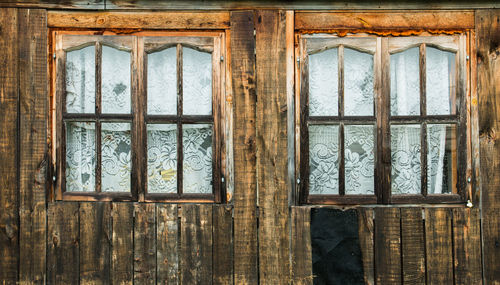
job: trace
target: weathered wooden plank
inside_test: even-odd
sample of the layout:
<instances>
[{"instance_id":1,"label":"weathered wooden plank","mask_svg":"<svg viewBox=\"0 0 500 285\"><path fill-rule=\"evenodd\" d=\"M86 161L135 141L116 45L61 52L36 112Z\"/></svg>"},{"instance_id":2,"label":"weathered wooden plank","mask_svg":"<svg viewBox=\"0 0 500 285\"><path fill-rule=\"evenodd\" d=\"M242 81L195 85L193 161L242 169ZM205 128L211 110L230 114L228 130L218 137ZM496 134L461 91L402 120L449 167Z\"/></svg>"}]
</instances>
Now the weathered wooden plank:
<instances>
[{"instance_id":1,"label":"weathered wooden plank","mask_svg":"<svg viewBox=\"0 0 500 285\"><path fill-rule=\"evenodd\" d=\"M80 251L79 253L80 283L85 284L110 284L110 279L109 273L110 271L110 258L111 228L111 212L110 203L104 202L81 202L79 210L79 221L80 241L79 245Z\"/></svg>"},{"instance_id":2,"label":"weathered wooden plank","mask_svg":"<svg viewBox=\"0 0 500 285\"><path fill-rule=\"evenodd\" d=\"M84 0L78 0L64 1L64 3L59 1L43 0L42 1L36 0L20 0L22 1L14 0L2 0L0 3L0 7L8 7L31 8L48 8L71 9L105 9L105 0L92 0L88 1Z\"/></svg>"},{"instance_id":3,"label":"weathered wooden plank","mask_svg":"<svg viewBox=\"0 0 500 285\"><path fill-rule=\"evenodd\" d=\"M312 261L311 236L310 231L310 208L300 207L291 207L291 214L292 227L291 236L291 266L292 280L293 284L313 284Z\"/></svg>"},{"instance_id":4,"label":"weathered wooden plank","mask_svg":"<svg viewBox=\"0 0 500 285\"><path fill-rule=\"evenodd\" d=\"M230 27L229 17L229 12L132 12L116 12L112 13L106 12L79 12L57 11L52 11L48 13L48 27L75 28L116 28L139 29L225 29Z\"/></svg>"},{"instance_id":5,"label":"weathered wooden plank","mask_svg":"<svg viewBox=\"0 0 500 285\"><path fill-rule=\"evenodd\" d=\"M391 30L396 31L405 29L416 30L457 30L474 28L474 12L466 11L419 11L414 13L402 12L388 12L384 13L376 12L297 12L295 15L295 29L357 29L380 30Z\"/></svg>"},{"instance_id":6,"label":"weathered wooden plank","mask_svg":"<svg viewBox=\"0 0 500 285\"><path fill-rule=\"evenodd\" d=\"M287 176L287 123L286 52L286 12L275 10L258 10L256 14L256 41L257 93L258 97L256 114L257 118L257 170L259 174L257 178L260 215L259 222L259 266L260 282L274 284L288 284L290 279L289 244L289 234Z\"/></svg>"},{"instance_id":7,"label":"weathered wooden plank","mask_svg":"<svg viewBox=\"0 0 500 285\"><path fill-rule=\"evenodd\" d=\"M482 284L481 250L480 215L478 208L457 208L452 209L453 219L453 228L454 264L454 278L455 284Z\"/></svg>"},{"instance_id":8,"label":"weathered wooden plank","mask_svg":"<svg viewBox=\"0 0 500 285\"><path fill-rule=\"evenodd\" d=\"M133 247L134 242L133 238L134 234L134 216L133 218L134 206L132 203L112 203L111 215L112 219L112 236L111 259L111 266L110 279L112 284L127 284L131 285L133 282Z\"/></svg>"},{"instance_id":9,"label":"weathered wooden plank","mask_svg":"<svg viewBox=\"0 0 500 285\"><path fill-rule=\"evenodd\" d=\"M181 209L181 232L180 255L180 284L212 284L212 204L206 204L197 205L193 204L184 204Z\"/></svg>"},{"instance_id":10,"label":"weathered wooden plank","mask_svg":"<svg viewBox=\"0 0 500 285\"><path fill-rule=\"evenodd\" d=\"M424 227L422 216L422 208L401 208L401 234L402 264L402 278L403 284L425 284L425 250Z\"/></svg>"},{"instance_id":11,"label":"weathered wooden plank","mask_svg":"<svg viewBox=\"0 0 500 285\"><path fill-rule=\"evenodd\" d=\"M477 93L479 101L479 124L480 146L480 158L482 211L484 282L488 284L500 282L500 271L498 265L500 261L500 246L498 246L500 239L500 174L500 134L500 59L498 55L500 51L500 9L480 10L476 12L477 62L478 88Z\"/></svg>"},{"instance_id":12,"label":"weathered wooden plank","mask_svg":"<svg viewBox=\"0 0 500 285\"><path fill-rule=\"evenodd\" d=\"M20 167L19 187L20 203L19 207L20 227L19 278L20 282L43 283L46 278L46 207L45 203L46 187L46 179L48 164L46 153L47 149L46 136L48 108L47 83L47 59L46 55L47 45L46 10L19 9L18 13L19 25L19 80L24 83L19 85L20 115L20 124L19 128L20 136Z\"/></svg>"},{"instance_id":13,"label":"weathered wooden plank","mask_svg":"<svg viewBox=\"0 0 500 285\"><path fill-rule=\"evenodd\" d=\"M376 270L375 275L377 284L401 284L401 255L400 226L400 209L396 208L375 208L375 233L374 237L375 241L375 266Z\"/></svg>"},{"instance_id":14,"label":"weathered wooden plank","mask_svg":"<svg viewBox=\"0 0 500 285\"><path fill-rule=\"evenodd\" d=\"M47 284L79 284L79 204L76 202L58 202L48 204L47 231Z\"/></svg>"},{"instance_id":15,"label":"weathered wooden plank","mask_svg":"<svg viewBox=\"0 0 500 285\"><path fill-rule=\"evenodd\" d=\"M451 228L451 209L447 208L425 208L425 226L426 254L427 284L453 284L453 254Z\"/></svg>"},{"instance_id":16,"label":"weathered wooden plank","mask_svg":"<svg viewBox=\"0 0 500 285\"><path fill-rule=\"evenodd\" d=\"M155 204L151 203L136 203L134 211L135 218L134 225L134 283L139 284L155 284L156 280L156 243Z\"/></svg>"},{"instance_id":17,"label":"weathered wooden plank","mask_svg":"<svg viewBox=\"0 0 500 285\"><path fill-rule=\"evenodd\" d=\"M18 31L18 13L17 9L0 9L0 48L2 51L0 55L0 61L3 65L0 69L0 178L0 187L1 191L0 200L0 244L0 282L4 282L8 284L13 284L17 282L18 278L19 246L18 225L19 221L18 210L18 182L17 163L19 154L17 121L18 103L18 43L17 39Z\"/></svg>"},{"instance_id":18,"label":"weathered wooden plank","mask_svg":"<svg viewBox=\"0 0 500 285\"><path fill-rule=\"evenodd\" d=\"M363 263L364 277L365 284L371 285L375 284L374 271L374 230L373 213L373 209L362 208L358 210L359 235L359 239L362 256Z\"/></svg>"},{"instance_id":19,"label":"weathered wooden plank","mask_svg":"<svg viewBox=\"0 0 500 285\"><path fill-rule=\"evenodd\" d=\"M178 242L178 208L177 204L157 204L156 209L157 234L156 238L157 249L157 284L178 284L179 274L178 269L179 271Z\"/></svg>"},{"instance_id":20,"label":"weathered wooden plank","mask_svg":"<svg viewBox=\"0 0 500 285\"><path fill-rule=\"evenodd\" d=\"M254 29L254 15L252 11L232 11L231 16L231 36L230 41L234 115L234 131L233 135L234 155L234 264L234 279L243 284L254 284L258 282L257 257L257 232L256 203L257 198L256 177L256 91L255 58L254 54L255 42L253 33Z\"/></svg>"},{"instance_id":21,"label":"weathered wooden plank","mask_svg":"<svg viewBox=\"0 0 500 285\"><path fill-rule=\"evenodd\" d=\"M214 205L213 210L213 284L233 284L233 230L232 207L225 205Z\"/></svg>"}]
</instances>

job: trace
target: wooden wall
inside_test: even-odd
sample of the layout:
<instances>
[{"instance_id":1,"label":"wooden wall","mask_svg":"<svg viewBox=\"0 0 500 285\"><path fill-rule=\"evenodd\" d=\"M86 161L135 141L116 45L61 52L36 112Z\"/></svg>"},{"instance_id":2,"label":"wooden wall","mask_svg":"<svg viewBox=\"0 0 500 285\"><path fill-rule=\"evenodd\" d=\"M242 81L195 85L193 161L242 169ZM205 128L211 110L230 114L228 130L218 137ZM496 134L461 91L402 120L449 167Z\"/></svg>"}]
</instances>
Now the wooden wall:
<instances>
[{"instance_id":1,"label":"wooden wall","mask_svg":"<svg viewBox=\"0 0 500 285\"><path fill-rule=\"evenodd\" d=\"M288 173L287 93L286 12L281 10L238 10L230 13L230 47L232 91L234 106L234 205L83 202L51 202L46 199L50 173L47 152L48 79L47 64L47 13L44 9L0 8L0 209L0 284L48 284L151 284L155 283L178 284L232 284L312 284L312 268L309 206L291 206ZM500 284L500 224L499 175L500 69L498 64L500 52L500 10L477 10L476 15L479 126L481 160L477 186L482 190L482 208L476 203L474 208L397 208L383 207L359 209L359 231L366 284Z\"/></svg>"}]
</instances>

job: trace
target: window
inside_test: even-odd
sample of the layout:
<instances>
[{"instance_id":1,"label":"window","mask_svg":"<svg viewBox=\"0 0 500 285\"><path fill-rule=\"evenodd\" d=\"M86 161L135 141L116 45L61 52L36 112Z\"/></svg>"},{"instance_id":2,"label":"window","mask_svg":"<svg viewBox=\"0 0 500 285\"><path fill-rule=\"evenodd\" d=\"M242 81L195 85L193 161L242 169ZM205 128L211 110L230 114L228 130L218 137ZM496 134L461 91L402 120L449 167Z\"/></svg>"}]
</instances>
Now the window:
<instances>
[{"instance_id":1,"label":"window","mask_svg":"<svg viewBox=\"0 0 500 285\"><path fill-rule=\"evenodd\" d=\"M221 183L222 144L224 137L221 121L221 107L224 65L224 32L141 32L125 35L99 31L55 31L55 91L56 105L55 124L57 163L56 199L68 200L185 201L210 202L221 202L224 195Z\"/></svg>"},{"instance_id":2,"label":"window","mask_svg":"<svg viewBox=\"0 0 500 285\"><path fill-rule=\"evenodd\" d=\"M465 201L465 183L468 157L467 134L467 64L466 60L467 34L429 35L402 37L380 37L364 34L354 34L343 37L326 34L299 34L297 38L299 53L298 69L300 73L300 99L299 136L300 198L302 203L345 204L402 203L459 203Z\"/></svg>"}]
</instances>

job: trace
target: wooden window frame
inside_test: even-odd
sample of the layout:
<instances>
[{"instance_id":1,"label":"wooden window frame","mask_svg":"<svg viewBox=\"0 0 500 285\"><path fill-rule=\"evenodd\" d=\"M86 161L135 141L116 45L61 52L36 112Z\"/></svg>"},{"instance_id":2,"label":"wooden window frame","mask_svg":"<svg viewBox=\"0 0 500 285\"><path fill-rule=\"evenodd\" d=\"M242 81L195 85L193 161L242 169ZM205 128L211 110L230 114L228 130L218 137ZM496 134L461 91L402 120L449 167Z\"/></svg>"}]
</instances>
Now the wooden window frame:
<instances>
[{"instance_id":1,"label":"wooden window frame","mask_svg":"<svg viewBox=\"0 0 500 285\"><path fill-rule=\"evenodd\" d=\"M226 72L227 64L224 60L226 53L227 30L147 31L132 32L118 29L96 29L88 30L55 28L49 30L51 72L52 116L51 139L56 142L52 144L52 149L55 172L55 183L53 184L51 197L56 200L85 201L125 201L158 202L227 203L226 185L222 178L226 176L227 166L227 145L225 141L230 137L224 116L227 111L225 102L226 88ZM208 194L197 193L189 194L182 194L182 173L178 178L178 193L147 193L147 160L146 155L147 133L146 128L148 123L175 123L177 127L178 173L182 171L182 123L209 123L213 126L212 179L212 193ZM96 56L96 108L94 114L68 114L65 109L65 50L71 47L62 42L62 35L81 35L83 42L95 36ZM65 192L65 131L64 122L69 120L76 121L92 121L96 123L96 171L95 192ZM101 74L101 48L103 44L115 47L126 37L132 38L133 45L128 49L131 53L131 114L100 114L101 92L100 84ZM147 115L147 85L146 80L148 51L144 44L144 39L160 39L160 46L156 45L159 50L176 45L177 53L177 72L177 106L177 115ZM131 125L131 192L114 192L100 192L101 170L100 160L101 154L100 122L128 121ZM212 115L202 116L192 116L182 115L182 46L204 50L212 53ZM213 46L205 47L197 46L198 39L208 37L213 39ZM100 36L116 36L113 43L107 42ZM83 43L74 43L73 48L81 48Z\"/></svg>"},{"instance_id":2,"label":"wooden window frame","mask_svg":"<svg viewBox=\"0 0 500 285\"><path fill-rule=\"evenodd\" d=\"M296 145L295 154L297 180L298 204L354 205L361 204L463 204L473 198L471 183L472 169L471 150L477 142L471 141L471 109L470 100L472 88L470 50L474 50L473 39L474 18L472 12L453 12L432 13L420 12L408 17L408 13L396 12L381 13L373 12L346 13L336 12L295 12L295 52L297 59L295 63L295 110ZM375 186L375 195L342 195L345 183L344 179L343 156L344 145L342 128L345 123L350 124L358 122L372 124L372 118L355 118L351 120L344 118L341 112L343 95L342 81L339 80L339 115L331 122L328 117L314 117L319 122L334 123L339 124L339 195L309 195L309 185L308 134L306 122L310 121L308 115L308 79L307 58L302 39L312 34L318 34L340 38L347 37L377 37L378 64L376 58L374 70L374 98L376 129L374 137L375 141L375 167L374 172ZM425 56L425 45L420 43L420 116L390 116L390 60L388 42L390 37L417 36L436 36L440 34L451 35L461 35L456 59L462 61L457 64L457 81L456 94L460 101L457 105L457 115L443 116L427 116L425 112ZM402 124L417 123L421 126L421 195L392 195L391 182L390 123ZM426 195L427 182L426 168L427 155L426 128L427 123L449 123L456 124L457 136L457 194L440 194ZM453 19L445 27L440 20L427 22L430 18L439 19ZM370 19L371 28L366 28L366 24L351 19ZM339 79L343 75L341 65L339 61ZM401 23L395 22L398 17Z\"/></svg>"}]
</instances>

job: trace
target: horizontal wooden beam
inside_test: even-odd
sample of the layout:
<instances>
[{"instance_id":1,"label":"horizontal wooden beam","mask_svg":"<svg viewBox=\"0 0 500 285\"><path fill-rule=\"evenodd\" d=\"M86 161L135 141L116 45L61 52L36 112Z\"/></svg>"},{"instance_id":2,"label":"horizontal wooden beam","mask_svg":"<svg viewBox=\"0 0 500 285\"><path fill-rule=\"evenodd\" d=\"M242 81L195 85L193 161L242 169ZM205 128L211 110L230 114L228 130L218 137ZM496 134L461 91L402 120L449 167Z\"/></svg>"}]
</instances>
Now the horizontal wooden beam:
<instances>
[{"instance_id":1,"label":"horizontal wooden beam","mask_svg":"<svg viewBox=\"0 0 500 285\"><path fill-rule=\"evenodd\" d=\"M428 11L422 12L409 12L404 12L303 12L295 12L295 29L314 30L353 29L380 30L400 30L409 29L436 30L453 30L474 29L474 12L468 11L452 11L432 12Z\"/></svg>"},{"instance_id":2,"label":"horizontal wooden beam","mask_svg":"<svg viewBox=\"0 0 500 285\"><path fill-rule=\"evenodd\" d=\"M95 28L154 29L224 29L229 28L230 23L229 16L229 12L135 12L131 13L127 12L78 12L56 11L50 11L48 14L48 26L60 28Z\"/></svg>"}]
</instances>

